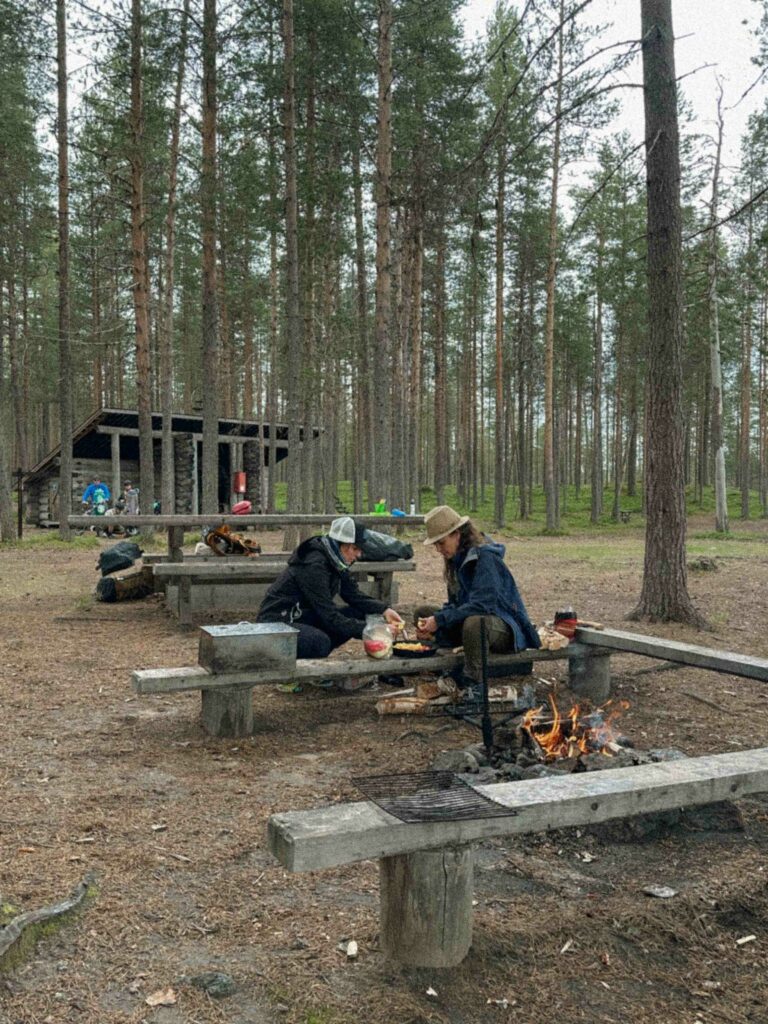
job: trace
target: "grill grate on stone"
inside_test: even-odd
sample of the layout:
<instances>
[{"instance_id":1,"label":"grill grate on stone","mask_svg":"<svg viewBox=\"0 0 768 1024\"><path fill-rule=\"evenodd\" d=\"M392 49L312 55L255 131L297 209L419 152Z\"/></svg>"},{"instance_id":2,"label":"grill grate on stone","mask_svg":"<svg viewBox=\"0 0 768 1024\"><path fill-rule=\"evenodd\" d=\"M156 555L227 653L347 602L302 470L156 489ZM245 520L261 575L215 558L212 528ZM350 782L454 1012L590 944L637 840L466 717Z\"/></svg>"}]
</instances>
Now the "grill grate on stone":
<instances>
[{"instance_id":1,"label":"grill grate on stone","mask_svg":"<svg viewBox=\"0 0 768 1024\"><path fill-rule=\"evenodd\" d=\"M364 796L388 813L407 823L415 823L466 820L516 815L517 812L491 800L450 771L425 771L413 773L359 777L351 780Z\"/></svg>"}]
</instances>

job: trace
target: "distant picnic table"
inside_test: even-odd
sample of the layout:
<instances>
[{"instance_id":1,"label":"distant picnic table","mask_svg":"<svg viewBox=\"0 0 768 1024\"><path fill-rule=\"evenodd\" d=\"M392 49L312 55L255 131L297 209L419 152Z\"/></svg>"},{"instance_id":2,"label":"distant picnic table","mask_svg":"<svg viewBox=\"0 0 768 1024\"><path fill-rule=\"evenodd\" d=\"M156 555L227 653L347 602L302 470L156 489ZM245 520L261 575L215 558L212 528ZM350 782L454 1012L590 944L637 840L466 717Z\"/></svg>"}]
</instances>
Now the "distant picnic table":
<instances>
[{"instance_id":1,"label":"distant picnic table","mask_svg":"<svg viewBox=\"0 0 768 1024\"><path fill-rule=\"evenodd\" d=\"M236 531L251 527L256 529L274 527L285 529L292 526L328 526L340 513L310 514L284 513L257 515L210 514L206 515L120 515L117 519L120 526L151 527L157 530L166 530L168 535L168 562L183 562L183 540L185 531L200 530L204 527L217 527L225 524ZM384 526L403 526L422 527L424 520L422 515L397 516L374 514L354 515L354 519L368 528L376 530ZM66 520L71 527L91 527L94 523L94 516L72 515Z\"/></svg>"}]
</instances>

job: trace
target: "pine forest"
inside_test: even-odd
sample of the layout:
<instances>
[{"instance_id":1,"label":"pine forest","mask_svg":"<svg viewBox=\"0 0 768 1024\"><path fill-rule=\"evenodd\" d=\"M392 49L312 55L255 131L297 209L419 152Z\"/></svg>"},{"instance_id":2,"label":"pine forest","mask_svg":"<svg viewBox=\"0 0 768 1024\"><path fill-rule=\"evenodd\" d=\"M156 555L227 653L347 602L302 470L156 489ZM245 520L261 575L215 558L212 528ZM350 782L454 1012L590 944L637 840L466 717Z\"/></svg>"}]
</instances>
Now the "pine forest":
<instances>
[{"instance_id":1,"label":"pine forest","mask_svg":"<svg viewBox=\"0 0 768 1024\"><path fill-rule=\"evenodd\" d=\"M379 497L405 510L449 500L502 526L545 510L546 529L558 531L571 503L579 500L592 522L619 520L626 501L642 508L653 386L648 364L647 169L658 136L639 145L614 125L627 91L642 88L641 72L626 73L641 48L639 1L636 37L610 46L584 0L500 0L479 34L469 40L459 0L177 0L0 0L0 507L7 525L16 470L28 471L98 408L138 410L140 443L151 442L151 414L195 413L203 417L203 510L215 509L217 418L286 424L292 456L278 465L267 450L258 508L334 512L342 496L350 511L368 512ZM723 126L729 116L722 85L712 73L711 120L697 123L679 92L682 218L681 463L688 501L713 508L718 478L736 516L768 516L768 101L749 118L738 167L722 159ZM142 470L142 492L173 506L173 458L164 439L162 475ZM754 82L759 92L768 60L768 7L754 39ZM298 445L301 427L319 429L315 442ZM723 497L716 529L728 529ZM62 475L71 470L62 445Z\"/></svg>"}]
</instances>

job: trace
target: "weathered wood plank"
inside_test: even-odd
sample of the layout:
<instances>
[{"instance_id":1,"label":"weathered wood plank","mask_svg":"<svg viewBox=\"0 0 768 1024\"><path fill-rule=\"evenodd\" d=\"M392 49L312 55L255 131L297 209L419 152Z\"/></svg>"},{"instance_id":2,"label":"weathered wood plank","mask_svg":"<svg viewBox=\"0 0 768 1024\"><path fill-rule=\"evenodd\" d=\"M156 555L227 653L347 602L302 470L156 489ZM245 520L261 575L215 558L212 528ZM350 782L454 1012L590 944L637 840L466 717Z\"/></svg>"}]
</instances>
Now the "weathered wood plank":
<instances>
[{"instance_id":1,"label":"weathered wood plank","mask_svg":"<svg viewBox=\"0 0 768 1024\"><path fill-rule=\"evenodd\" d=\"M624 652L637 654L715 671L764 681L768 681L768 659L733 652L723 651L686 643L610 629L598 631L586 628L576 628L576 639L582 643Z\"/></svg>"},{"instance_id":2,"label":"weathered wood plank","mask_svg":"<svg viewBox=\"0 0 768 1024\"><path fill-rule=\"evenodd\" d=\"M179 563L160 562L152 566L155 577L161 580L184 577L203 583L223 581L240 582L274 580L285 568L285 562L242 556L240 561L200 559L196 561L188 560ZM356 562L348 568L352 575L361 576L369 574L390 574L396 572L411 572L415 570L415 561L391 561L389 562Z\"/></svg>"},{"instance_id":3,"label":"weathered wood plank","mask_svg":"<svg viewBox=\"0 0 768 1024\"><path fill-rule=\"evenodd\" d=\"M176 526L191 530L199 530L204 526L219 526L225 524L236 528L255 527L272 527L283 528L289 525L329 525L334 519L339 518L338 514L304 514L285 513L241 516L229 514L194 515L190 514L164 515L121 515L120 520L121 524L136 526L153 526L160 530ZM385 525L398 526L423 527L424 521L423 516L380 516L370 514L355 516L355 520L372 529ZM73 526L92 526L93 516L73 515L68 517L68 525Z\"/></svg>"},{"instance_id":4,"label":"weathered wood plank","mask_svg":"<svg viewBox=\"0 0 768 1024\"><path fill-rule=\"evenodd\" d=\"M244 671L237 674L211 674L201 666L136 670L131 675L134 692L140 694L151 694L181 692L209 688L237 686L249 687L287 681L304 681L381 674L409 675L455 668L463 663L463 656L447 653L424 660L394 658L375 660L366 657L346 660L310 659L299 659L293 671ZM556 651L531 650L515 653L490 655L488 661L490 670L498 669L529 661L547 661L571 658L588 649L572 643L568 648Z\"/></svg>"},{"instance_id":5,"label":"weathered wood plank","mask_svg":"<svg viewBox=\"0 0 768 1024\"><path fill-rule=\"evenodd\" d=\"M438 823L404 824L369 802L350 803L314 810L273 815L269 820L269 843L272 853L290 871L316 870L370 859L395 856L506 835L517 835L564 827L584 825L656 811L715 802L768 791L768 748L642 766L477 787L480 792L515 811L515 816Z\"/></svg>"}]
</instances>

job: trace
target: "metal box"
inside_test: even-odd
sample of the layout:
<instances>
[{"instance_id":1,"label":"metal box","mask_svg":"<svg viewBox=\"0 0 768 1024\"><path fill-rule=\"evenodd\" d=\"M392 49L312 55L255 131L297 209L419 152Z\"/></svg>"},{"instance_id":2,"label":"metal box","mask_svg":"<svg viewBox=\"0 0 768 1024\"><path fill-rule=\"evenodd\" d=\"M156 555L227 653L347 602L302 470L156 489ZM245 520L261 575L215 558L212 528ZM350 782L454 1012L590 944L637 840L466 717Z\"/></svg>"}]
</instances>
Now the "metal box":
<instances>
[{"instance_id":1,"label":"metal box","mask_svg":"<svg viewBox=\"0 0 768 1024\"><path fill-rule=\"evenodd\" d=\"M294 627L279 623L258 623L242 622L237 624L200 627L198 663L212 673L231 673L241 671L273 670L283 668L292 672L295 667L298 631Z\"/></svg>"}]
</instances>

